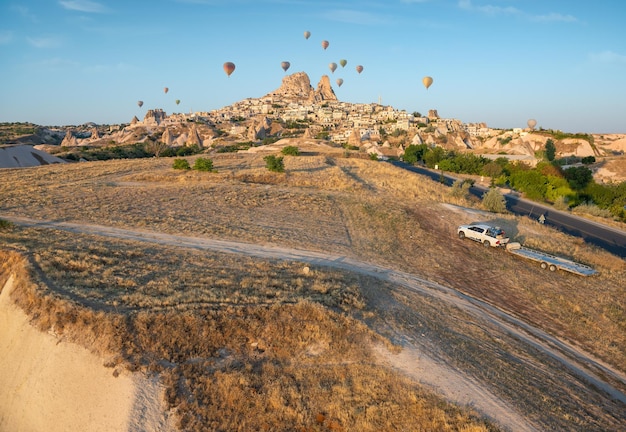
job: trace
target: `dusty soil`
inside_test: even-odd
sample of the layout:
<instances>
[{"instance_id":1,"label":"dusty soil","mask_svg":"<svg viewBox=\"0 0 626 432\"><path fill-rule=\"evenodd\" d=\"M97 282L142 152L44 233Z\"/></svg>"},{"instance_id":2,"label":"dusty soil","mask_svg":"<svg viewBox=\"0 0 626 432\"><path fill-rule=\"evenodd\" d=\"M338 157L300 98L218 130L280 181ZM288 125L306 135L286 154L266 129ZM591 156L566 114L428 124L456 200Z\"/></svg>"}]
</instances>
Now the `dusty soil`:
<instances>
[{"instance_id":1,"label":"dusty soil","mask_svg":"<svg viewBox=\"0 0 626 432\"><path fill-rule=\"evenodd\" d=\"M420 277L344 256L337 256L306 250L203 238L180 236L151 231L123 229L94 225L36 220L20 217L3 217L19 225L66 230L74 233L105 236L185 248L205 249L272 259L296 261L319 266L338 268L365 275L404 287L412 293L408 295L420 294L404 306L402 314L409 313L411 309L418 309L424 297L433 297L449 308L461 310L475 323L489 327L492 333L500 334L502 338L514 338L520 346L535 351L533 358L517 358L529 368L537 368L536 359L541 356L553 363L552 367L564 370L570 385L582 389L599 404L606 406L614 405L611 411L626 403L626 375L579 349L555 338L484 302L465 296L450 288L425 280ZM494 393L485 384L450 364L443 358L433 354L439 351L428 338L424 338L423 329L413 329L409 327L393 329L394 338L403 340L404 348L400 354L394 354L381 347L376 348L380 361L391 365L398 370L433 388L451 401L472 407L511 431L529 431L542 430L531 419L522 415L511 402ZM378 309L390 314L400 313L398 304L378 305ZM616 381L620 384L615 388L610 381Z\"/></svg>"}]
</instances>

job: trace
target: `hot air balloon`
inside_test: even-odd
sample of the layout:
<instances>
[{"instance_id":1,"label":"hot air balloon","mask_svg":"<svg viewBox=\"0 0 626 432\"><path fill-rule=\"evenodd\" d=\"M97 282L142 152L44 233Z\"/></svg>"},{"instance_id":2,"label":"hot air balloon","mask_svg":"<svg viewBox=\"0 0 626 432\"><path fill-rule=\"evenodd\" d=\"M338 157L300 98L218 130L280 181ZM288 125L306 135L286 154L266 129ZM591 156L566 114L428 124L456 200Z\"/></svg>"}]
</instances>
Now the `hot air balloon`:
<instances>
[{"instance_id":1,"label":"hot air balloon","mask_svg":"<svg viewBox=\"0 0 626 432\"><path fill-rule=\"evenodd\" d=\"M286 72L289 68L290 66L290 62L286 61L283 61L281 64L282 69Z\"/></svg>"},{"instance_id":2,"label":"hot air balloon","mask_svg":"<svg viewBox=\"0 0 626 432\"><path fill-rule=\"evenodd\" d=\"M176 105L179 105L180 104L180 100L178 99L175 100Z\"/></svg>"},{"instance_id":3,"label":"hot air balloon","mask_svg":"<svg viewBox=\"0 0 626 432\"><path fill-rule=\"evenodd\" d=\"M326 50L329 45L329 42L327 40L323 40L321 44L324 50Z\"/></svg>"},{"instance_id":4,"label":"hot air balloon","mask_svg":"<svg viewBox=\"0 0 626 432\"><path fill-rule=\"evenodd\" d=\"M305 39L309 39L309 38L311 35L310 31L305 31L304 34Z\"/></svg>"},{"instance_id":5,"label":"hot air balloon","mask_svg":"<svg viewBox=\"0 0 626 432\"><path fill-rule=\"evenodd\" d=\"M339 78L336 81L336 82L339 88L340 86L341 88L341 86L343 83L343 79Z\"/></svg>"},{"instance_id":6,"label":"hot air balloon","mask_svg":"<svg viewBox=\"0 0 626 432\"><path fill-rule=\"evenodd\" d=\"M342 58L339 62L339 64L343 67L345 67L347 63L347 60L343 59Z\"/></svg>"},{"instance_id":7,"label":"hot air balloon","mask_svg":"<svg viewBox=\"0 0 626 432\"><path fill-rule=\"evenodd\" d=\"M333 74L337 67L337 64L333 62L329 64L329 68Z\"/></svg>"},{"instance_id":8,"label":"hot air balloon","mask_svg":"<svg viewBox=\"0 0 626 432\"><path fill-rule=\"evenodd\" d=\"M364 69L362 65L357 65L356 67L356 71L360 74L363 70Z\"/></svg>"},{"instance_id":9,"label":"hot air balloon","mask_svg":"<svg viewBox=\"0 0 626 432\"><path fill-rule=\"evenodd\" d=\"M141 108L143 105L143 101L139 100L137 103L137 105Z\"/></svg>"},{"instance_id":10,"label":"hot air balloon","mask_svg":"<svg viewBox=\"0 0 626 432\"><path fill-rule=\"evenodd\" d=\"M169 90L169 88L168 87L164 87L164 89L163 89L165 94L167 94Z\"/></svg>"},{"instance_id":11,"label":"hot air balloon","mask_svg":"<svg viewBox=\"0 0 626 432\"><path fill-rule=\"evenodd\" d=\"M537 123L538 122L534 119L529 119L527 122L527 124L530 129L534 129Z\"/></svg>"},{"instance_id":12,"label":"hot air balloon","mask_svg":"<svg viewBox=\"0 0 626 432\"><path fill-rule=\"evenodd\" d=\"M229 76L232 74L235 69L235 64L231 62L226 62L223 64L223 68L226 74Z\"/></svg>"},{"instance_id":13,"label":"hot air balloon","mask_svg":"<svg viewBox=\"0 0 626 432\"><path fill-rule=\"evenodd\" d=\"M427 89L432 85L433 81L432 77L426 76L422 79L422 82L426 89Z\"/></svg>"}]
</instances>

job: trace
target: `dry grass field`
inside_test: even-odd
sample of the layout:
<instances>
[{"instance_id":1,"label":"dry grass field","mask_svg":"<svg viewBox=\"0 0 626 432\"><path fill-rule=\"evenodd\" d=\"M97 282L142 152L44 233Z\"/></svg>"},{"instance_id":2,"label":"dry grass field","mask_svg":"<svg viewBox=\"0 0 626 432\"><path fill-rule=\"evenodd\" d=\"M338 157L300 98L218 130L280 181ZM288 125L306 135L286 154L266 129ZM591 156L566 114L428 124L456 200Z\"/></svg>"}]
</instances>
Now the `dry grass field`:
<instances>
[{"instance_id":1,"label":"dry grass field","mask_svg":"<svg viewBox=\"0 0 626 432\"><path fill-rule=\"evenodd\" d=\"M3 248L0 286L15 268L23 273L15 298L39 326L113 357L110 366L160 373L167 385L166 400L177 414L181 430L458 430L462 432L499 429L471 409L452 406L401 374L374 361L373 347L382 345L395 352L411 339L436 357L480 381L540 429L569 430L617 430L624 420L623 403L590 401L591 390L576 384L549 358L485 322L478 322L454 307L376 278L290 261L273 260L33 227L8 226L0 229ZM260 153L211 154L217 173L172 170L173 159L111 161L0 171L0 214L90 224L287 247L350 257L388 268L411 273L482 300L591 353L621 372L626 372L626 262L614 256L523 218L464 211L480 207L472 199L452 197L448 188L387 164L309 148L297 157L285 157L285 173L270 173ZM456 238L456 225L485 219L496 220L515 241L591 265L601 272L592 278L541 271L536 264Z\"/></svg>"}]
</instances>

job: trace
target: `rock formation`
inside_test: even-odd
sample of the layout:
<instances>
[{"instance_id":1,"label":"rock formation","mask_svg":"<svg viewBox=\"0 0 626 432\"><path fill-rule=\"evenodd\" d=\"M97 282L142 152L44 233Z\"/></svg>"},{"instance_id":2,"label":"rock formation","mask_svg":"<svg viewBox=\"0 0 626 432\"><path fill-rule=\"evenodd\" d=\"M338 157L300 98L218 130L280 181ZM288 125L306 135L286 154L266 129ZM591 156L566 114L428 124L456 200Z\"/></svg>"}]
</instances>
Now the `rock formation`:
<instances>
[{"instance_id":1,"label":"rock formation","mask_svg":"<svg viewBox=\"0 0 626 432\"><path fill-rule=\"evenodd\" d=\"M337 101L337 98L331 86L329 77L327 75L323 75L318 84L317 89L312 95L309 100L309 102L319 103L323 103L325 101Z\"/></svg>"},{"instance_id":2,"label":"rock formation","mask_svg":"<svg viewBox=\"0 0 626 432\"><path fill-rule=\"evenodd\" d=\"M271 97L282 100L286 102L298 102L317 103L325 101L336 101L337 98L331 86L329 76L323 75L315 91L312 87L308 75L304 72L298 72L283 78L281 86L276 90L266 95L266 97Z\"/></svg>"},{"instance_id":3,"label":"rock formation","mask_svg":"<svg viewBox=\"0 0 626 432\"><path fill-rule=\"evenodd\" d=\"M73 147L78 146L78 142L76 137L73 134L71 130L68 130L62 142L61 141L61 146L68 147Z\"/></svg>"},{"instance_id":4,"label":"rock formation","mask_svg":"<svg viewBox=\"0 0 626 432\"><path fill-rule=\"evenodd\" d=\"M155 109L153 110L148 110L145 115L143 122L144 125L153 125L151 126L159 125L167 116L165 112L161 109Z\"/></svg>"},{"instance_id":5,"label":"rock formation","mask_svg":"<svg viewBox=\"0 0 626 432\"><path fill-rule=\"evenodd\" d=\"M174 138L172 133L170 129L166 127L161 138L162 142L166 145L168 146L172 146L174 142Z\"/></svg>"},{"instance_id":6,"label":"rock formation","mask_svg":"<svg viewBox=\"0 0 626 432\"><path fill-rule=\"evenodd\" d=\"M249 126L247 135L248 139L253 141L258 140L262 140L267 137L271 129L271 123L270 119L266 117L262 117L254 120Z\"/></svg>"},{"instance_id":7,"label":"rock formation","mask_svg":"<svg viewBox=\"0 0 626 432\"><path fill-rule=\"evenodd\" d=\"M430 109L428 113L428 119L439 119L439 116L436 109Z\"/></svg>"}]
</instances>

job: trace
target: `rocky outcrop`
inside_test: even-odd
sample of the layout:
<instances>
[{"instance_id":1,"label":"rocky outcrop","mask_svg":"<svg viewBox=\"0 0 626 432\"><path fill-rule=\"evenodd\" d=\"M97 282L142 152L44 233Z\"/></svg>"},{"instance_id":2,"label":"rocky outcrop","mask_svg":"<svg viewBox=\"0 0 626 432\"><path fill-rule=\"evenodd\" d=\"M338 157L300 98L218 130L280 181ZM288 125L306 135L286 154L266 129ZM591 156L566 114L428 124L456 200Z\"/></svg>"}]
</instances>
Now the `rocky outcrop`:
<instances>
[{"instance_id":1,"label":"rocky outcrop","mask_svg":"<svg viewBox=\"0 0 626 432\"><path fill-rule=\"evenodd\" d=\"M143 122L144 125L153 126L158 126L164 121L167 116L165 112L161 109L155 109L153 110L148 110L145 115Z\"/></svg>"},{"instance_id":2,"label":"rocky outcrop","mask_svg":"<svg viewBox=\"0 0 626 432\"><path fill-rule=\"evenodd\" d=\"M78 146L78 142L76 137L73 134L71 130L68 130L62 142L61 141L61 146L68 147L73 147Z\"/></svg>"},{"instance_id":3,"label":"rocky outcrop","mask_svg":"<svg viewBox=\"0 0 626 432\"><path fill-rule=\"evenodd\" d=\"M194 124L191 128L191 129L187 138L185 145L190 146L194 145L198 145L200 147L204 146L203 145L203 141L198 132L196 125Z\"/></svg>"},{"instance_id":4,"label":"rocky outcrop","mask_svg":"<svg viewBox=\"0 0 626 432\"><path fill-rule=\"evenodd\" d=\"M99 132L97 128L96 127L92 127L90 131L90 137L92 140L97 139L98 139L101 137Z\"/></svg>"},{"instance_id":5,"label":"rocky outcrop","mask_svg":"<svg viewBox=\"0 0 626 432\"><path fill-rule=\"evenodd\" d=\"M170 129L166 127L162 135L161 140L164 144L168 146L172 146L174 142L174 137Z\"/></svg>"},{"instance_id":6,"label":"rocky outcrop","mask_svg":"<svg viewBox=\"0 0 626 432\"><path fill-rule=\"evenodd\" d=\"M281 86L276 90L266 95L266 97L271 97L275 99L279 99L285 102L295 102L318 103L326 101L336 101L337 98L331 86L329 76L323 75L315 91L313 88L308 75L303 72L298 72L283 78Z\"/></svg>"},{"instance_id":7,"label":"rocky outcrop","mask_svg":"<svg viewBox=\"0 0 626 432\"><path fill-rule=\"evenodd\" d=\"M439 117L438 113L436 109L430 109L428 113L428 118L429 120L434 119L439 119Z\"/></svg>"},{"instance_id":8,"label":"rocky outcrop","mask_svg":"<svg viewBox=\"0 0 626 432\"><path fill-rule=\"evenodd\" d=\"M316 89L313 93L308 102L315 103L322 103L326 101L337 101L337 98L331 86L329 77L327 75L323 75Z\"/></svg>"},{"instance_id":9,"label":"rocky outcrop","mask_svg":"<svg viewBox=\"0 0 626 432\"><path fill-rule=\"evenodd\" d=\"M132 125L136 125L139 121L139 119L135 116L134 116L130 123Z\"/></svg>"},{"instance_id":10,"label":"rocky outcrop","mask_svg":"<svg viewBox=\"0 0 626 432\"><path fill-rule=\"evenodd\" d=\"M361 145L361 137L360 132L358 128L356 128L351 131L347 142L349 146L358 147L362 146Z\"/></svg>"},{"instance_id":11,"label":"rocky outcrop","mask_svg":"<svg viewBox=\"0 0 626 432\"><path fill-rule=\"evenodd\" d=\"M247 135L248 139L253 141L265 139L268 135L270 133L272 124L270 119L266 117L262 117L254 120L249 126Z\"/></svg>"}]
</instances>

